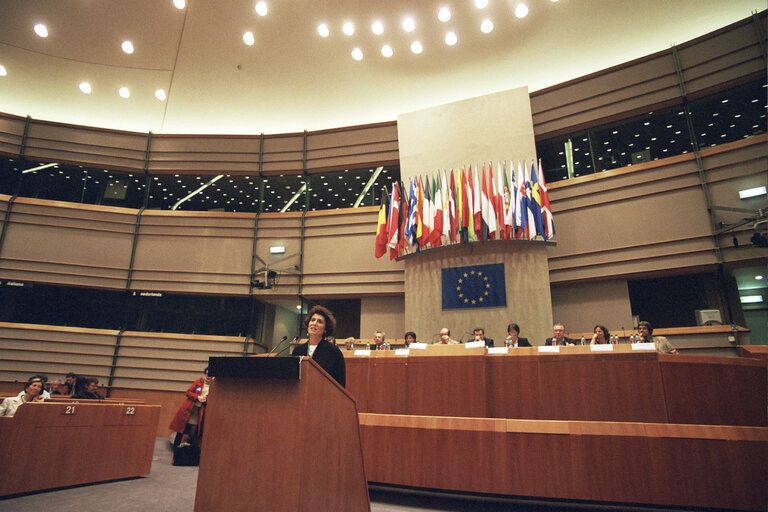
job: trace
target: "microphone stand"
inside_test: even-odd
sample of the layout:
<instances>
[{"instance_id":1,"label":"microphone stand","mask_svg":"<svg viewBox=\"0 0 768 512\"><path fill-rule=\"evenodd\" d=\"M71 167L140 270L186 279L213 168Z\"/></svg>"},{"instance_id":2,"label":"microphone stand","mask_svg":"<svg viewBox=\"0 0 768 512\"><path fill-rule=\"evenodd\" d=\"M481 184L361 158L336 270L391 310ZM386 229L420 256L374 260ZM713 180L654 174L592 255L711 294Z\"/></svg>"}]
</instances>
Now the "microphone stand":
<instances>
[{"instance_id":1,"label":"microphone stand","mask_svg":"<svg viewBox=\"0 0 768 512\"><path fill-rule=\"evenodd\" d=\"M283 336L281 340L273 349L269 351L267 355L269 355L276 351L282 344L288 340L288 336ZM280 352L279 350L276 354L279 356ZM295 342L296 338L295 336L294 340Z\"/></svg>"}]
</instances>

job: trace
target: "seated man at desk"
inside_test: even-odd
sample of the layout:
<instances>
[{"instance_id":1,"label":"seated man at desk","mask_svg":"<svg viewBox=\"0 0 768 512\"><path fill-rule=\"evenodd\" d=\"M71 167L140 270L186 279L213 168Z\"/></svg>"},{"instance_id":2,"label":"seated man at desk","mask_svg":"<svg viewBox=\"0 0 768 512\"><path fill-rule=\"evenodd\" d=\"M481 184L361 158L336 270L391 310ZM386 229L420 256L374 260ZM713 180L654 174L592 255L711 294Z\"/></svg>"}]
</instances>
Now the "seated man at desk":
<instances>
[{"instance_id":1,"label":"seated man at desk","mask_svg":"<svg viewBox=\"0 0 768 512\"><path fill-rule=\"evenodd\" d=\"M376 330L374 334L374 347L371 348L374 350L386 350L386 346L384 342L385 342L386 336L385 332L380 330Z\"/></svg>"},{"instance_id":2,"label":"seated man at desk","mask_svg":"<svg viewBox=\"0 0 768 512\"><path fill-rule=\"evenodd\" d=\"M460 342L451 338L450 335L450 330L447 328L442 328L440 331L440 339L432 344L434 345L441 344L460 344Z\"/></svg>"},{"instance_id":3,"label":"seated man at desk","mask_svg":"<svg viewBox=\"0 0 768 512\"><path fill-rule=\"evenodd\" d=\"M99 394L97 392L99 381L95 378L86 378L82 387L74 394L72 396L73 399L98 399L100 400L104 398Z\"/></svg>"},{"instance_id":4,"label":"seated man at desk","mask_svg":"<svg viewBox=\"0 0 768 512\"><path fill-rule=\"evenodd\" d=\"M575 341L572 339L565 336L566 331L564 325L560 323L553 324L553 337L547 338L545 342L545 346L563 346L567 345L571 346L575 345Z\"/></svg>"},{"instance_id":5,"label":"seated man at desk","mask_svg":"<svg viewBox=\"0 0 768 512\"><path fill-rule=\"evenodd\" d=\"M474 341L483 341L487 347L493 347L494 343L493 339L485 337L484 328L480 327L476 327L473 331L474 337Z\"/></svg>"},{"instance_id":6,"label":"seated man at desk","mask_svg":"<svg viewBox=\"0 0 768 512\"><path fill-rule=\"evenodd\" d=\"M653 328L650 322L646 321L640 321L638 324L638 338L640 342L654 343L658 352L665 353L678 353L678 352L665 336L652 336Z\"/></svg>"}]
</instances>

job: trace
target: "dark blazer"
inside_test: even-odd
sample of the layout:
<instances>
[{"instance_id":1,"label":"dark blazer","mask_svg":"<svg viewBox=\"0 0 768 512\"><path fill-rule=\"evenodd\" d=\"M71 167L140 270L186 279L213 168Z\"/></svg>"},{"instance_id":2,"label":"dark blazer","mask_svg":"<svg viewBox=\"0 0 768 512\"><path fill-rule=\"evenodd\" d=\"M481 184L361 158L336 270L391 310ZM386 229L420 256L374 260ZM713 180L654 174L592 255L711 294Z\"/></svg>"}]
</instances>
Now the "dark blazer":
<instances>
[{"instance_id":1,"label":"dark blazer","mask_svg":"<svg viewBox=\"0 0 768 512\"><path fill-rule=\"evenodd\" d=\"M487 337L486 337L484 341L485 341L486 347L494 347L494 340Z\"/></svg>"},{"instance_id":2,"label":"dark blazer","mask_svg":"<svg viewBox=\"0 0 768 512\"><path fill-rule=\"evenodd\" d=\"M527 338L519 337L518 338L518 347L531 347L531 345ZM507 341L505 338L505 345Z\"/></svg>"},{"instance_id":3,"label":"dark blazer","mask_svg":"<svg viewBox=\"0 0 768 512\"><path fill-rule=\"evenodd\" d=\"M564 344L568 344L568 343L576 345L576 341L570 338L566 337L564 337L563 342ZM551 338L547 338L545 342L545 346L549 346L554 344L553 343L554 337L549 337Z\"/></svg>"},{"instance_id":4,"label":"dark blazer","mask_svg":"<svg viewBox=\"0 0 768 512\"><path fill-rule=\"evenodd\" d=\"M346 378L345 363L344 358L340 349L336 345L329 342L324 338L318 344L312 357L312 359L343 387L345 387ZM308 342L296 346L293 351L292 356L308 356Z\"/></svg>"}]
</instances>

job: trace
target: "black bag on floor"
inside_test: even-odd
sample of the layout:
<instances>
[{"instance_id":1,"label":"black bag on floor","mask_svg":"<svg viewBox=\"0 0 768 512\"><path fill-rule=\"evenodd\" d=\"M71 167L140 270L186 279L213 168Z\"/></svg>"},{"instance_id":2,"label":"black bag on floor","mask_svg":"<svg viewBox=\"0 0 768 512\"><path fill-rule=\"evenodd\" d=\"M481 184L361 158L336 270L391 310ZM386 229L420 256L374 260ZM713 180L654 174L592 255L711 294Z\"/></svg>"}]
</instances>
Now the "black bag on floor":
<instances>
[{"instance_id":1,"label":"black bag on floor","mask_svg":"<svg viewBox=\"0 0 768 512\"><path fill-rule=\"evenodd\" d=\"M173 466L198 466L200 457L200 448L193 444L186 444L175 448L174 453Z\"/></svg>"}]
</instances>

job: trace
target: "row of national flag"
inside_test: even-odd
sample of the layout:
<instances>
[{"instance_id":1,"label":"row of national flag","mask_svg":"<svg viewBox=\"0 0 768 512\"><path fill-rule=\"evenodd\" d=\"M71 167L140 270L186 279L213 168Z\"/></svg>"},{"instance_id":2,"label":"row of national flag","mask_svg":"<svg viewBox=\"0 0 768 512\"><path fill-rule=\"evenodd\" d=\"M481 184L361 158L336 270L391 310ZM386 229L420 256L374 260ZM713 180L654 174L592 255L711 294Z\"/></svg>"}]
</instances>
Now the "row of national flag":
<instances>
[{"instance_id":1,"label":"row of national flag","mask_svg":"<svg viewBox=\"0 0 768 512\"><path fill-rule=\"evenodd\" d=\"M518 163L517 170L506 162L463 168L457 171L440 171L432 177L427 176L411 179L407 188L401 183L393 183L391 193L383 189L378 220L374 255L379 258L389 251L390 259L429 247L461 243L519 239L549 239L556 235L541 160L537 166L533 162L529 169L525 163Z\"/></svg>"}]
</instances>

